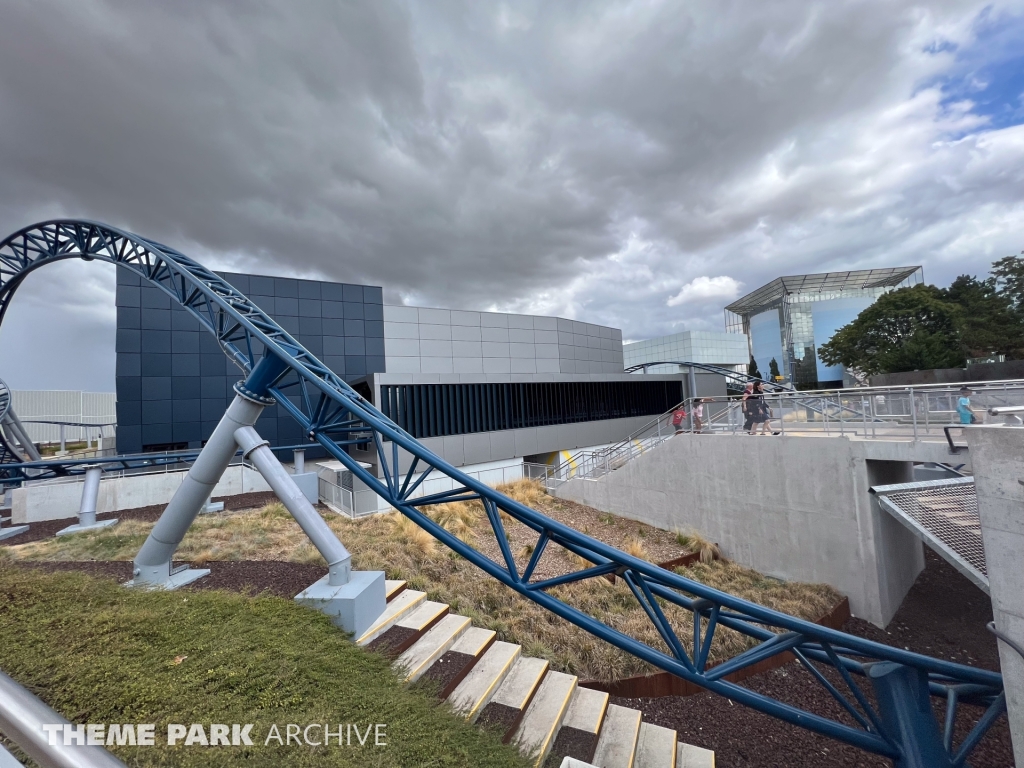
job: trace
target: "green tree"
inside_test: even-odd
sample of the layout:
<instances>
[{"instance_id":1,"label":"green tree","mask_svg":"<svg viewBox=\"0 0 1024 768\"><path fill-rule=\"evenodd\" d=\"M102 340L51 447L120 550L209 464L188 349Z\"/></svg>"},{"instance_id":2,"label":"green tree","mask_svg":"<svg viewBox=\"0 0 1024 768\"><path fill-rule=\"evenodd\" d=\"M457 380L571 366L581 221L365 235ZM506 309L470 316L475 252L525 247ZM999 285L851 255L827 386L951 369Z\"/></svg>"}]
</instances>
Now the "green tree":
<instances>
[{"instance_id":1,"label":"green tree","mask_svg":"<svg viewBox=\"0 0 1024 768\"><path fill-rule=\"evenodd\" d=\"M758 369L756 361L752 355L751 355L747 373L751 376L762 378L761 374Z\"/></svg>"},{"instance_id":2,"label":"green tree","mask_svg":"<svg viewBox=\"0 0 1024 768\"><path fill-rule=\"evenodd\" d=\"M855 320L838 331L829 342L818 347L818 355L828 366L839 365L858 369L867 375L939 368L962 367L965 363L965 350L961 337L963 318L961 306L946 300L945 291L929 285L917 285L886 293L859 314Z\"/></svg>"},{"instance_id":3,"label":"green tree","mask_svg":"<svg viewBox=\"0 0 1024 768\"><path fill-rule=\"evenodd\" d=\"M781 375L779 367L777 360L773 357L770 362L769 369L770 375L773 381Z\"/></svg>"},{"instance_id":4,"label":"green tree","mask_svg":"<svg viewBox=\"0 0 1024 768\"><path fill-rule=\"evenodd\" d=\"M1008 299L1012 307L1019 312L1024 312L1024 258L1017 256L1008 256L993 263L991 273L996 282L997 291Z\"/></svg>"},{"instance_id":5,"label":"green tree","mask_svg":"<svg viewBox=\"0 0 1024 768\"><path fill-rule=\"evenodd\" d=\"M1024 314L1015 309L1011 291L1000 291L997 277L993 276L984 280L962 274L943 293L943 299L961 307L962 324L961 329L961 342L969 357L979 357L994 354L1002 354L1012 357L1019 356L1024 349ZM1008 261L1004 259L992 266Z\"/></svg>"}]
</instances>

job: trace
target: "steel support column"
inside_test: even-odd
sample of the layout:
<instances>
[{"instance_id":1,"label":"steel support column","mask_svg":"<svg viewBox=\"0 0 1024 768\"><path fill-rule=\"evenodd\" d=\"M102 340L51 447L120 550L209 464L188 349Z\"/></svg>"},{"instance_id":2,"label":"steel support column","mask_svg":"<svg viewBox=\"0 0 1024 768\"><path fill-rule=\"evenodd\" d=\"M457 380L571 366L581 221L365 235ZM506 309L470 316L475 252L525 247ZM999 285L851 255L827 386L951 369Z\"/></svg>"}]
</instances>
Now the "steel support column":
<instances>
[{"instance_id":1,"label":"steel support column","mask_svg":"<svg viewBox=\"0 0 1024 768\"><path fill-rule=\"evenodd\" d=\"M235 432L240 428L253 426L266 405L274 401L266 395L269 387L288 367L274 356L264 356L246 379L235 386L236 396L228 408L155 526L135 559L132 585L174 589L209 574L209 569L172 568L172 557L193 522L207 501L236 452Z\"/></svg>"},{"instance_id":2,"label":"steel support column","mask_svg":"<svg viewBox=\"0 0 1024 768\"><path fill-rule=\"evenodd\" d=\"M875 692L882 721L888 731L887 736L894 741L902 753L894 762L894 768L952 768L953 764L943 742L942 735L931 706L927 672L892 662L879 662L868 666L867 673Z\"/></svg>"},{"instance_id":3,"label":"steel support column","mask_svg":"<svg viewBox=\"0 0 1024 768\"><path fill-rule=\"evenodd\" d=\"M101 466L92 466L86 470L78 519L78 523L58 531L56 535L61 536L109 527L117 523L118 519L109 519L101 521L96 520L98 496L101 477L103 471Z\"/></svg>"}]
</instances>

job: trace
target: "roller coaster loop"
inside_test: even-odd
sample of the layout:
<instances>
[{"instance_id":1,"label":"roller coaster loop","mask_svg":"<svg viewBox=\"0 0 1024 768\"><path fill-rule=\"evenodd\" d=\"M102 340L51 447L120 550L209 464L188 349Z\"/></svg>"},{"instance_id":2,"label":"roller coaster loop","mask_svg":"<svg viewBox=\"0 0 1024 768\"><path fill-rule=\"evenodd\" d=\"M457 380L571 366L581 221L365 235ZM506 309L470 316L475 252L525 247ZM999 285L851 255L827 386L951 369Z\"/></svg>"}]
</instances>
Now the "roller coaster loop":
<instances>
[{"instance_id":1,"label":"roller coaster loop","mask_svg":"<svg viewBox=\"0 0 1024 768\"><path fill-rule=\"evenodd\" d=\"M61 259L103 260L133 271L173 298L215 336L226 354L240 367L254 396L269 394L300 424L305 432L390 504L438 540L506 586L580 628L654 666L753 709L892 759L898 768L949 768L966 765L967 756L1006 708L1001 674L883 645L771 610L653 565L585 535L507 497L449 465L383 415L224 279L174 249L110 226L82 220L56 220L29 226L0 241L0 322L18 285L32 270ZM782 702L727 680L725 676L787 651L841 705L844 715L837 718L804 709L799 703ZM557 587L610 573L620 575L660 636L662 644L648 644L574 607ZM478 500L484 508L502 557L494 560L435 523L423 509L433 504ZM532 578L542 555L553 544L583 557L590 565L572 573L539 580ZM706 664L717 630L723 626L747 637L750 648L716 667ZM533 530L538 537L528 563L520 568L506 538L504 526L515 522ZM952 744L956 720L965 710L960 703L983 707L968 735L957 745ZM379 458L380 478L363 468L345 449L352 444L369 445ZM672 604L692 613L692 637L680 637L662 607ZM452 489L416 496L427 477L449 477ZM946 699L946 722L940 727L927 700L929 695ZM267 363L251 375L261 358Z\"/></svg>"}]
</instances>

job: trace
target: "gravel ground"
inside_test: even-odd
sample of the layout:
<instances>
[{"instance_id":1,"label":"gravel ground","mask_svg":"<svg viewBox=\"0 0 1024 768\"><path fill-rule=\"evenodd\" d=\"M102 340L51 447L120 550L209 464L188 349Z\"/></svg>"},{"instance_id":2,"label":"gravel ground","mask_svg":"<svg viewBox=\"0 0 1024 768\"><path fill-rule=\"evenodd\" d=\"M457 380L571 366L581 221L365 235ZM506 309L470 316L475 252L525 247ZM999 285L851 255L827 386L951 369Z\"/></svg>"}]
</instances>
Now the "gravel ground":
<instances>
[{"instance_id":1,"label":"gravel ground","mask_svg":"<svg viewBox=\"0 0 1024 768\"><path fill-rule=\"evenodd\" d=\"M656 699L612 699L617 704L643 710L645 721L676 729L682 741L716 751L716 764L725 768L845 768L849 766L892 766L889 761L759 713L707 692L688 697L667 697ZM858 619L849 619L842 630L873 640L998 671L997 649L993 636L983 627L992 617L989 598L926 548L926 567L886 631ZM757 692L833 717L842 718L846 715L830 695L799 666L794 664L748 679L743 685ZM1014 763L1008 725L1005 715L989 732L968 761L973 768L1012 768ZM956 744L964 737L981 709L971 708L959 715ZM941 724L945 709L941 704L936 709Z\"/></svg>"}]
</instances>

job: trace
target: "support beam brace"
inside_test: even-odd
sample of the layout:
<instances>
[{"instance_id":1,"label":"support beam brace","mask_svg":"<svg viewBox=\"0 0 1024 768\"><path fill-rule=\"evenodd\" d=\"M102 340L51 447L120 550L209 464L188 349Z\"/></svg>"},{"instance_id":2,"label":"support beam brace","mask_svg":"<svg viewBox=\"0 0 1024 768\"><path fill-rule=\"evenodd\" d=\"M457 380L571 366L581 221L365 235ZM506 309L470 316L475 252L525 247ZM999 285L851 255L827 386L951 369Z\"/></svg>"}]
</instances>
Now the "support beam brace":
<instances>
[{"instance_id":1,"label":"support beam brace","mask_svg":"<svg viewBox=\"0 0 1024 768\"><path fill-rule=\"evenodd\" d=\"M57 532L56 536L61 536L105 528L116 524L118 519L96 520L99 487L103 469L99 466L92 466L86 470L80 507L77 524L65 528Z\"/></svg>"}]
</instances>

